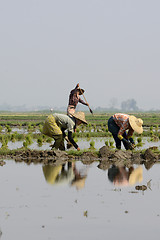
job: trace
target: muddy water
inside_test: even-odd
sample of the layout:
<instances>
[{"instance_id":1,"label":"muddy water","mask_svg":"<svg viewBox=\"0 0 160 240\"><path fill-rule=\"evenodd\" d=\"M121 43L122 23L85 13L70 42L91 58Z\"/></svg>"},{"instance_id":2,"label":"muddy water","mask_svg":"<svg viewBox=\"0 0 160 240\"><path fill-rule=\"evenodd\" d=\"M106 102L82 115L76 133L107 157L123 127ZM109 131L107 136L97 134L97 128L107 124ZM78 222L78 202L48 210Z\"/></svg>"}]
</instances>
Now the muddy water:
<instances>
[{"instance_id":1,"label":"muddy water","mask_svg":"<svg viewBox=\"0 0 160 240\"><path fill-rule=\"evenodd\" d=\"M86 149L90 148L90 142L93 141L95 142L95 148L98 149L99 149L105 145L105 141L112 141L113 143L114 148L115 146L115 142L114 144L113 138L108 138L110 137L104 138L100 138L96 137L98 138L91 138L87 140L86 138L79 138L78 140L78 144L81 150L82 149ZM143 141L142 139L143 144L142 146L137 148L137 149L142 150L140 149L145 149L154 146L160 146L160 141L154 142L150 141L150 139L146 137L143 137ZM50 147L51 143L43 143L43 144L40 148L37 144L37 141L33 141L33 143L29 146L27 147L30 149L47 150L51 149ZM8 142L8 148L11 149L15 149L23 147L23 141L17 141L15 142ZM0 144L0 148L2 146L1 142ZM124 149L123 144L122 145L122 149Z\"/></svg>"},{"instance_id":2,"label":"muddy water","mask_svg":"<svg viewBox=\"0 0 160 240\"><path fill-rule=\"evenodd\" d=\"M85 139L87 138L83 139L78 139L78 143L81 149L82 147L82 149L86 148L86 149L90 147L90 142L93 140L95 143L95 148L98 149L99 149L105 145L105 141L113 142L113 146L115 147L115 143L112 137L100 138L96 137L98 138L91 138L87 140ZM150 138L144 137L143 136L142 141L143 145L142 146L137 148L138 149L140 149L138 150L149 148L147 147L158 146L159 148L160 144L160 141L155 142L151 141L150 142ZM122 145L122 149L124 149L123 143ZM137 144L137 141L135 137L135 141Z\"/></svg>"},{"instance_id":3,"label":"muddy water","mask_svg":"<svg viewBox=\"0 0 160 240\"><path fill-rule=\"evenodd\" d=\"M6 164L0 168L0 187L1 191L0 198L0 230L2 233L0 240L21 239L25 240L32 239L37 239L41 240L48 239L114 239L148 239L159 239L160 227L160 205L159 201L160 197L160 166L158 163L154 165L147 171L143 165L141 165L141 175L133 185L128 185L125 180L125 186L121 185L117 186L108 179L108 170L104 171L98 168L98 162L95 162L90 165L85 165L80 162L70 165L66 165L62 172L62 166L58 166L56 169L51 166L44 166L40 164L35 164L28 165L24 163L16 163L11 160L5 160ZM135 186L142 186L146 186L146 190L136 190ZM139 166L133 166L135 170ZM62 174L57 176L57 172Z\"/></svg>"}]
</instances>

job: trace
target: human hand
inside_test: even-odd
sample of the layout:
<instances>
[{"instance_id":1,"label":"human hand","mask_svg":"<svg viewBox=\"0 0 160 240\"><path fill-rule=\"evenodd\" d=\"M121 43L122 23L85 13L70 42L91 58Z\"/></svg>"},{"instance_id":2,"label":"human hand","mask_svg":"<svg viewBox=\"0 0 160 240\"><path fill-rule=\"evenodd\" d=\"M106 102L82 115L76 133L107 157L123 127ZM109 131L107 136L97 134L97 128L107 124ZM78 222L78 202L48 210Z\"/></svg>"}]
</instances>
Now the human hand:
<instances>
[{"instance_id":1,"label":"human hand","mask_svg":"<svg viewBox=\"0 0 160 240\"><path fill-rule=\"evenodd\" d=\"M131 151L132 150L135 148L135 144L133 144L130 142L129 141L128 147Z\"/></svg>"},{"instance_id":2,"label":"human hand","mask_svg":"<svg viewBox=\"0 0 160 240\"><path fill-rule=\"evenodd\" d=\"M132 144L132 149L135 149L136 145L134 144Z\"/></svg>"},{"instance_id":3,"label":"human hand","mask_svg":"<svg viewBox=\"0 0 160 240\"><path fill-rule=\"evenodd\" d=\"M131 142L124 138L122 138L122 140L124 144L125 146L126 144L126 149L128 149L132 150L133 149L132 144Z\"/></svg>"},{"instance_id":4,"label":"human hand","mask_svg":"<svg viewBox=\"0 0 160 240\"><path fill-rule=\"evenodd\" d=\"M80 151L80 148L78 146L77 151Z\"/></svg>"},{"instance_id":5,"label":"human hand","mask_svg":"<svg viewBox=\"0 0 160 240\"><path fill-rule=\"evenodd\" d=\"M69 141L67 144L67 149L71 148L72 146L72 145Z\"/></svg>"}]
</instances>

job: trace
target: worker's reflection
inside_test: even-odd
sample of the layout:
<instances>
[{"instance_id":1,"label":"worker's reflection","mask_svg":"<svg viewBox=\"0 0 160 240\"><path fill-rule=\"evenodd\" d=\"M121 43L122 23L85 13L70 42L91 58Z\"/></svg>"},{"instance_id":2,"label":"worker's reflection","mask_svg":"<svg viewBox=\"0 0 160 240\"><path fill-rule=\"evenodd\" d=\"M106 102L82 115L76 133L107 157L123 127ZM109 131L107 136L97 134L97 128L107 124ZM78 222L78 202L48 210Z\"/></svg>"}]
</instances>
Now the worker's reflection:
<instances>
[{"instance_id":1,"label":"worker's reflection","mask_svg":"<svg viewBox=\"0 0 160 240\"><path fill-rule=\"evenodd\" d=\"M112 166L109 170L108 168L108 178L114 185L119 186L124 186L133 185L137 183L137 182L141 182L143 179L143 168L140 166L135 169L133 167L127 168L123 166L120 167L113 165Z\"/></svg>"},{"instance_id":2,"label":"worker's reflection","mask_svg":"<svg viewBox=\"0 0 160 240\"><path fill-rule=\"evenodd\" d=\"M72 186L75 186L77 190L84 188L85 184L86 176L87 178L87 173L86 168L77 169L76 164L77 163L69 162L68 163L57 166L47 165L43 166L43 172L46 180L49 184L56 185L68 184Z\"/></svg>"},{"instance_id":3,"label":"worker's reflection","mask_svg":"<svg viewBox=\"0 0 160 240\"><path fill-rule=\"evenodd\" d=\"M79 190L83 188L84 188L86 179L87 178L87 174L88 168L84 167L80 169L79 170L76 166L76 164L73 165L74 178L71 183L71 186L75 186L77 190Z\"/></svg>"}]
</instances>

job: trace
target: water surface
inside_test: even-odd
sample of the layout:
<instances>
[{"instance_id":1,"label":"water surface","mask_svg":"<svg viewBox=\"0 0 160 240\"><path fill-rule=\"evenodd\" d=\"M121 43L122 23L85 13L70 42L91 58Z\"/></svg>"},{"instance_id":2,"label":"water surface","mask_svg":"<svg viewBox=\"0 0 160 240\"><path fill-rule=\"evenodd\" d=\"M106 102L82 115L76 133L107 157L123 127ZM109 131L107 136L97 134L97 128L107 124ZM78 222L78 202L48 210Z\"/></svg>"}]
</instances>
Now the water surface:
<instances>
[{"instance_id":1,"label":"water surface","mask_svg":"<svg viewBox=\"0 0 160 240\"><path fill-rule=\"evenodd\" d=\"M17 163L12 160L5 160L6 164L0 168L0 187L1 191L0 206L0 229L2 233L0 240L21 239L25 240L32 239L37 239L41 240L48 239L107 239L155 239L159 240L160 226L160 206L159 202L160 198L160 165L156 164L147 171L142 164L142 177L141 182L137 182L133 185L121 186L116 186L108 178L108 170L104 171L98 168L98 161L90 165L85 165L80 162L76 162L75 166L77 175L81 175L83 180L80 185L74 183L73 165L69 174L67 163L64 169L66 173L65 177L58 175L59 180L55 180L55 171L53 172L53 166L48 166L48 170L44 170L44 166L40 164L35 164L28 165L24 163ZM134 189L138 185L143 185L147 186L147 190L143 191ZM51 177L47 176L46 172L50 173ZM59 166L59 172L63 167ZM139 166L132 166L136 169Z\"/></svg>"}]
</instances>

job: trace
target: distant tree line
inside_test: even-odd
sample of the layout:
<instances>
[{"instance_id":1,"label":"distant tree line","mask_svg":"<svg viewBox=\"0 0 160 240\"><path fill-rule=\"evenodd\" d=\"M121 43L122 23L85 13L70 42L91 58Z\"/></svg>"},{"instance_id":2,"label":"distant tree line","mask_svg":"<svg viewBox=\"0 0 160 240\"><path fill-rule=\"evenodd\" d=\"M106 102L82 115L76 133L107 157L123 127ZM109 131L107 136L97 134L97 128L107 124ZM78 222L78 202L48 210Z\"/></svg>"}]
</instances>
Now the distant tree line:
<instances>
[{"instance_id":1,"label":"distant tree line","mask_svg":"<svg viewBox=\"0 0 160 240\"><path fill-rule=\"evenodd\" d=\"M133 99L129 99L127 100L122 102L121 105L121 110L124 111L138 111L139 109L135 100Z\"/></svg>"}]
</instances>

